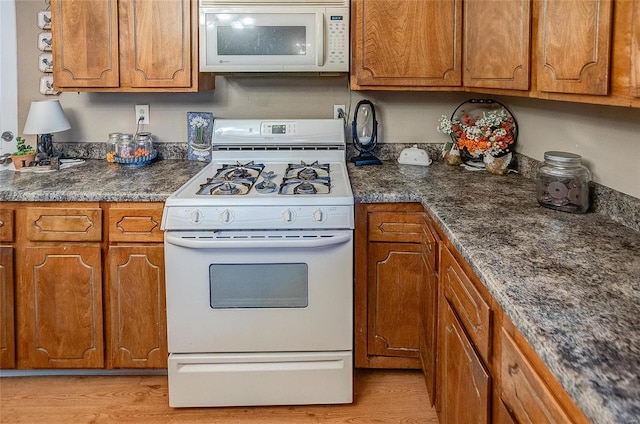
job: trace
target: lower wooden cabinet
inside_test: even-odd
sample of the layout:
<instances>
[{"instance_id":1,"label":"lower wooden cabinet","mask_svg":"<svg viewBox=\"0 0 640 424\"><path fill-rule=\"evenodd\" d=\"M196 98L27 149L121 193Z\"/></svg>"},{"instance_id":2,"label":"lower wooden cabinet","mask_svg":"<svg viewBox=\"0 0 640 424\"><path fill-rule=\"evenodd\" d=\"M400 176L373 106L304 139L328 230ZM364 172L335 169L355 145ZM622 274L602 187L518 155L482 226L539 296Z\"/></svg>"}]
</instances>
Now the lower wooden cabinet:
<instances>
[{"instance_id":1,"label":"lower wooden cabinet","mask_svg":"<svg viewBox=\"0 0 640 424\"><path fill-rule=\"evenodd\" d=\"M102 368L104 364L104 348L102 302L102 275L101 250L99 245L69 244L65 246L32 246L21 249L22 256L18 262L21 272L18 288L18 365L22 369L37 368Z\"/></svg>"},{"instance_id":2,"label":"lower wooden cabinet","mask_svg":"<svg viewBox=\"0 0 640 424\"><path fill-rule=\"evenodd\" d=\"M490 423L491 399L491 378L488 372L456 315L446 300L442 310L441 319L442 337L440 342L442 346L440 361L441 384L440 424L474 423L479 424Z\"/></svg>"},{"instance_id":3,"label":"lower wooden cabinet","mask_svg":"<svg viewBox=\"0 0 640 424\"><path fill-rule=\"evenodd\" d=\"M422 258L422 222L423 210L421 204L356 204L355 264L355 367L370 368L420 368L419 350L420 344L420 288L425 270Z\"/></svg>"},{"instance_id":4,"label":"lower wooden cabinet","mask_svg":"<svg viewBox=\"0 0 640 424\"><path fill-rule=\"evenodd\" d=\"M0 214L0 368L37 369L86 368L167 368L163 234L159 229L162 213L163 203L112 203L40 202L32 203L6 202Z\"/></svg>"},{"instance_id":5,"label":"lower wooden cabinet","mask_svg":"<svg viewBox=\"0 0 640 424\"><path fill-rule=\"evenodd\" d=\"M142 246L110 246L108 256L109 260L106 292L107 342L107 368L167 368L167 343L165 309L164 253L162 244Z\"/></svg>"},{"instance_id":6,"label":"lower wooden cabinet","mask_svg":"<svg viewBox=\"0 0 640 424\"><path fill-rule=\"evenodd\" d=\"M14 273L13 266L14 248L11 246L0 246L0 369L15 368L15 338L14 315Z\"/></svg>"}]
</instances>

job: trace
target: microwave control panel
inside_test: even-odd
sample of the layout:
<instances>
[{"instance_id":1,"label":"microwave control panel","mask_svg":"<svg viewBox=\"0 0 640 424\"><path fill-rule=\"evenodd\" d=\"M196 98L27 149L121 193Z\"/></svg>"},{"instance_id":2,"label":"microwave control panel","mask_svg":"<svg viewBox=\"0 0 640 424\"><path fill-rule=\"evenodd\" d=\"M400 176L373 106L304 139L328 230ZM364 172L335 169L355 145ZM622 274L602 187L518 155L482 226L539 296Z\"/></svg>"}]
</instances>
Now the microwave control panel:
<instances>
[{"instance_id":1,"label":"microwave control panel","mask_svg":"<svg viewBox=\"0 0 640 424\"><path fill-rule=\"evenodd\" d=\"M343 65L349 63L348 53L349 51L349 22L348 15L346 15L342 12L327 10L328 24L327 63L331 65Z\"/></svg>"}]
</instances>

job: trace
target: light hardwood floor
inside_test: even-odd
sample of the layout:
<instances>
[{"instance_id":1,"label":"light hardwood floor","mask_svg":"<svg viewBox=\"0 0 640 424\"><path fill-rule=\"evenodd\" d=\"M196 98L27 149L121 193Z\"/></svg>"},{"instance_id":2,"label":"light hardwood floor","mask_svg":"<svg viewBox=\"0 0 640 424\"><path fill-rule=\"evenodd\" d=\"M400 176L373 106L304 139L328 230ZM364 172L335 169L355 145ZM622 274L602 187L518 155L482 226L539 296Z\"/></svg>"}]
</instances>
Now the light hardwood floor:
<instances>
[{"instance_id":1,"label":"light hardwood floor","mask_svg":"<svg viewBox=\"0 0 640 424\"><path fill-rule=\"evenodd\" d=\"M296 406L245 408L187 408L173 409L168 406L167 376L100 376L8 377L0 378L0 423L45 423L49 424L102 423L243 423L276 423L280 424L331 423L366 424L370 423L437 424L436 411L429 407L428 397L422 374L418 371L386 370L355 370L355 403L347 405Z\"/></svg>"}]
</instances>

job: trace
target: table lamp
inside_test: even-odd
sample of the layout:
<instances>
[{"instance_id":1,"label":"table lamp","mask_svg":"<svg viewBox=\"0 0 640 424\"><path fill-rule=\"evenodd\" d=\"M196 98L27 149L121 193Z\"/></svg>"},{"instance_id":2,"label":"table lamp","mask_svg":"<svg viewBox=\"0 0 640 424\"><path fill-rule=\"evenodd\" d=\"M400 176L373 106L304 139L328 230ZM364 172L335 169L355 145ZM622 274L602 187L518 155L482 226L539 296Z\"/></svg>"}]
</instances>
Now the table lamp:
<instances>
[{"instance_id":1,"label":"table lamp","mask_svg":"<svg viewBox=\"0 0 640 424\"><path fill-rule=\"evenodd\" d=\"M24 134L37 134L37 149L36 162L40 162L48 160L53 156L53 133L67 130L71 128L58 99L53 100L35 101L31 103L29 112L24 127Z\"/></svg>"}]
</instances>

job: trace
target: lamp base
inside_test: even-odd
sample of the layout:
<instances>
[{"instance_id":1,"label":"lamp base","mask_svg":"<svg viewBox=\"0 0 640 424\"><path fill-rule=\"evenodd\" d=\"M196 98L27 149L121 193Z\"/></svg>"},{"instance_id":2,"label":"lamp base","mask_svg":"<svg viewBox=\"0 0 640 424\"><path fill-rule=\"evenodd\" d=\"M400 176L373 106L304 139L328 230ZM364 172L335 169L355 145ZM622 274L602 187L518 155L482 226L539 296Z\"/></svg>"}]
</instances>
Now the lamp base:
<instances>
[{"instance_id":1,"label":"lamp base","mask_svg":"<svg viewBox=\"0 0 640 424\"><path fill-rule=\"evenodd\" d=\"M357 157L353 157L349 160L357 166L368 165L381 165L382 161L375 156L369 152L361 152Z\"/></svg>"}]
</instances>

